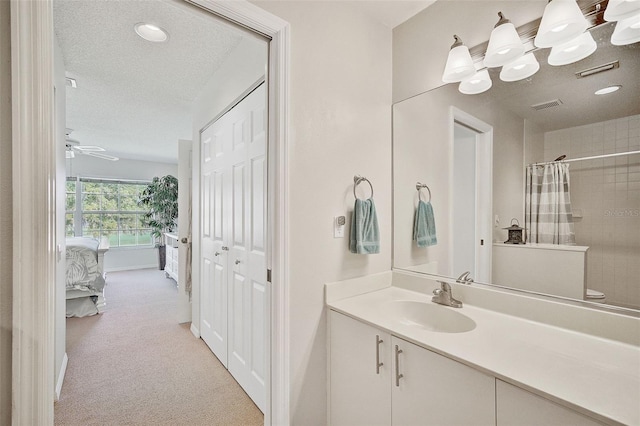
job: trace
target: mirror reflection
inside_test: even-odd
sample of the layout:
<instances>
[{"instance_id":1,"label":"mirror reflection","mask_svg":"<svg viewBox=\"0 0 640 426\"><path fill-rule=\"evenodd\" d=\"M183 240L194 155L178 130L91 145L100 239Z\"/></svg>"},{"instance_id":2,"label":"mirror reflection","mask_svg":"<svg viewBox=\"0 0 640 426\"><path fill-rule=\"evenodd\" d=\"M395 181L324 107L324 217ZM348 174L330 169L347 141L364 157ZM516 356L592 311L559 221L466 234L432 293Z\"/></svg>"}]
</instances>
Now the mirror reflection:
<instances>
[{"instance_id":1,"label":"mirror reflection","mask_svg":"<svg viewBox=\"0 0 640 426\"><path fill-rule=\"evenodd\" d=\"M623 46L610 45L613 22L589 30L598 46L595 53L579 62L562 66L548 66L549 49L535 50L534 54L541 68L535 75L524 80L506 83L499 79L500 68L488 69L494 86L482 94L464 95L458 89L458 84L448 84L394 104L394 267L456 278L467 270L476 281L640 310L640 171L640 153L628 154L640 150L640 80L636 77L640 64L639 43ZM420 247L413 239L415 213L421 193L415 189L417 181L429 186L438 244ZM551 207L566 210L561 226L542 218ZM610 63L606 70L578 78L577 72ZM613 85L622 86L615 92L596 96L595 91ZM517 238L517 227L524 228L521 238L526 244L513 244Z\"/></svg>"}]
</instances>

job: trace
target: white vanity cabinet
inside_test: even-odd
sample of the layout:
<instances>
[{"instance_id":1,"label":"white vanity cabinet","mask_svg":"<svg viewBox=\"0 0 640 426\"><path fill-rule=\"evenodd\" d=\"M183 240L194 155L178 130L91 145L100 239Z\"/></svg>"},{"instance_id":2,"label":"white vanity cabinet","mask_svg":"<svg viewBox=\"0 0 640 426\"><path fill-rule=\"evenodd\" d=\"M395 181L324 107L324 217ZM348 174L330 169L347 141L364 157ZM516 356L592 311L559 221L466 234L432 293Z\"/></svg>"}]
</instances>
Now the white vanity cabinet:
<instances>
[{"instance_id":1,"label":"white vanity cabinet","mask_svg":"<svg viewBox=\"0 0 640 426\"><path fill-rule=\"evenodd\" d=\"M524 426L533 425L566 426L574 425L579 426L601 426L602 424L593 419L582 415L574 411L500 380L496 380L497 409L497 426Z\"/></svg>"},{"instance_id":2,"label":"white vanity cabinet","mask_svg":"<svg viewBox=\"0 0 640 426\"><path fill-rule=\"evenodd\" d=\"M347 425L413 425L422 424L455 425L467 424L480 425L495 425L495 379L469 367L381 331L373 327L334 311L330 311L330 422L332 426Z\"/></svg>"},{"instance_id":3,"label":"white vanity cabinet","mask_svg":"<svg viewBox=\"0 0 640 426\"><path fill-rule=\"evenodd\" d=\"M417 425L421 424L436 425L495 425L495 378L482 373L458 362L393 336L394 360L397 346L397 364L394 363L394 375L392 397L392 425ZM396 381L396 368L400 378Z\"/></svg>"},{"instance_id":4,"label":"white vanity cabinet","mask_svg":"<svg viewBox=\"0 0 640 426\"><path fill-rule=\"evenodd\" d=\"M334 311L330 311L331 330L330 353L330 385L331 389L330 404L330 424L335 426L342 425L391 425L391 336L387 333L381 332L375 328Z\"/></svg>"}]
</instances>

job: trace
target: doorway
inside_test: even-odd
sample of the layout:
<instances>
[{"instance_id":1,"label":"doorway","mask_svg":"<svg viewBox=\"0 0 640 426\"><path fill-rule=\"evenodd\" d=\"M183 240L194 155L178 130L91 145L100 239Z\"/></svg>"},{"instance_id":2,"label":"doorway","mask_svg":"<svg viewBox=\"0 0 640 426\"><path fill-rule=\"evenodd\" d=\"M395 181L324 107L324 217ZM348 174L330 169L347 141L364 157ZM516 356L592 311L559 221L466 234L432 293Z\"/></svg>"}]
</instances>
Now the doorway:
<instances>
[{"instance_id":1,"label":"doorway","mask_svg":"<svg viewBox=\"0 0 640 426\"><path fill-rule=\"evenodd\" d=\"M55 200L50 183L55 181L55 168L51 161L54 144L52 90L51 86L53 33L51 2L12 2L11 26L12 30L12 84L15 96L14 122L21 131L13 134L14 194L30 194L30 198L14 196L14 209L23 219L14 225L14 277L18 291L13 292L14 328L24 332L13 337L14 357L13 391L14 399L12 418L18 424L53 424L53 347L54 299L50 287L55 280L55 252L54 225L50 212L55 211ZM200 7L270 37L270 70L268 81L270 98L269 129L271 167L268 191L274 195L269 206L272 219L268 225L270 255L267 261L273 272L271 281L278 290L270 294L271 312L286 312L287 276L286 272L287 230L285 219L288 207L286 190L287 172L286 152L287 134L287 109L288 53L289 47L288 24L250 3L193 1ZM287 339L288 315L280 314L272 316L273 331L270 337L269 353L278 354L269 360L273 381L269 383L265 423L283 423L288 417L287 373L288 369ZM50 237L51 244L42 244L43 232ZM23 340L20 336L30 336L30 340Z\"/></svg>"},{"instance_id":2,"label":"doorway","mask_svg":"<svg viewBox=\"0 0 640 426\"><path fill-rule=\"evenodd\" d=\"M453 164L452 170L452 195L451 204L455 225L452 229L451 262L450 276L456 276L468 271L474 280L480 282L491 282L492 241L491 232L492 200L492 155L493 133L492 126L452 106L451 113L451 148Z\"/></svg>"}]
</instances>

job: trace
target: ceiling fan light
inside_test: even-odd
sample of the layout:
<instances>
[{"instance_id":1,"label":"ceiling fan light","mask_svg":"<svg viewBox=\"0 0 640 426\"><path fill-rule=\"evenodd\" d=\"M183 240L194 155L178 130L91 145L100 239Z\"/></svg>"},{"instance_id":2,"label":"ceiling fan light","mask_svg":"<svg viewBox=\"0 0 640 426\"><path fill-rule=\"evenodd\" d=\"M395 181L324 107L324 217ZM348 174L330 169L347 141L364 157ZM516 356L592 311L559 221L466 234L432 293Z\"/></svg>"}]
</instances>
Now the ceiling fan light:
<instances>
[{"instance_id":1,"label":"ceiling fan light","mask_svg":"<svg viewBox=\"0 0 640 426\"><path fill-rule=\"evenodd\" d=\"M500 19L492 31L483 63L485 67L499 67L516 59L524 54L525 48L522 43L515 27L509 20L504 18L502 12L499 12Z\"/></svg>"},{"instance_id":2,"label":"ceiling fan light","mask_svg":"<svg viewBox=\"0 0 640 426\"><path fill-rule=\"evenodd\" d=\"M474 64L468 49L462 42L458 36L454 35L455 41L449 52L442 78L443 83L450 83L459 82L475 73L476 71Z\"/></svg>"},{"instance_id":3,"label":"ceiling fan light","mask_svg":"<svg viewBox=\"0 0 640 426\"><path fill-rule=\"evenodd\" d=\"M555 46L552 48L548 58L548 63L553 66L559 66L574 63L587 57L596 51L597 45L590 32L586 31L577 38L565 43Z\"/></svg>"},{"instance_id":4,"label":"ceiling fan light","mask_svg":"<svg viewBox=\"0 0 640 426\"><path fill-rule=\"evenodd\" d=\"M464 94L477 94L482 93L488 90L492 85L492 81L490 77L487 69L485 69L480 71L468 78L462 81L459 86L459 91Z\"/></svg>"},{"instance_id":5,"label":"ceiling fan light","mask_svg":"<svg viewBox=\"0 0 640 426\"><path fill-rule=\"evenodd\" d=\"M546 6L544 12L534 43L535 47L544 48L553 47L571 40L577 37L587 29L588 23L575 0L551 0Z\"/></svg>"},{"instance_id":6,"label":"ceiling fan light","mask_svg":"<svg viewBox=\"0 0 640 426\"><path fill-rule=\"evenodd\" d=\"M518 81L529 77L535 74L540 69L540 65L532 52L530 52L514 61L504 65L500 73L500 80L507 82Z\"/></svg>"},{"instance_id":7,"label":"ceiling fan light","mask_svg":"<svg viewBox=\"0 0 640 426\"><path fill-rule=\"evenodd\" d=\"M633 44L640 41L640 11L635 15L617 22L611 37L611 43L616 46Z\"/></svg>"},{"instance_id":8,"label":"ceiling fan light","mask_svg":"<svg viewBox=\"0 0 640 426\"><path fill-rule=\"evenodd\" d=\"M640 0L609 0L607 7L604 14L604 19L607 21L619 21L625 19L630 18L635 15L640 14Z\"/></svg>"}]
</instances>

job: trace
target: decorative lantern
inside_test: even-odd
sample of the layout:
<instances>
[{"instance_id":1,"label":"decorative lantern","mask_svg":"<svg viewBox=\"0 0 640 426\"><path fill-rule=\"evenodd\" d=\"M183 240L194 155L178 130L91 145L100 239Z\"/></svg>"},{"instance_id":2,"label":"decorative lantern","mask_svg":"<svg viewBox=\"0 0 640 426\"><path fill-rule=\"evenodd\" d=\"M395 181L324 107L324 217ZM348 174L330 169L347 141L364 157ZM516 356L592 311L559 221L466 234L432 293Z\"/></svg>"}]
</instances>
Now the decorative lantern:
<instances>
[{"instance_id":1,"label":"decorative lantern","mask_svg":"<svg viewBox=\"0 0 640 426\"><path fill-rule=\"evenodd\" d=\"M516 218L512 218L511 222L511 226L503 229L508 230L508 240L503 243L507 244L525 244L523 237L523 228L519 226L519 222ZM515 225L514 223L515 220Z\"/></svg>"}]
</instances>

